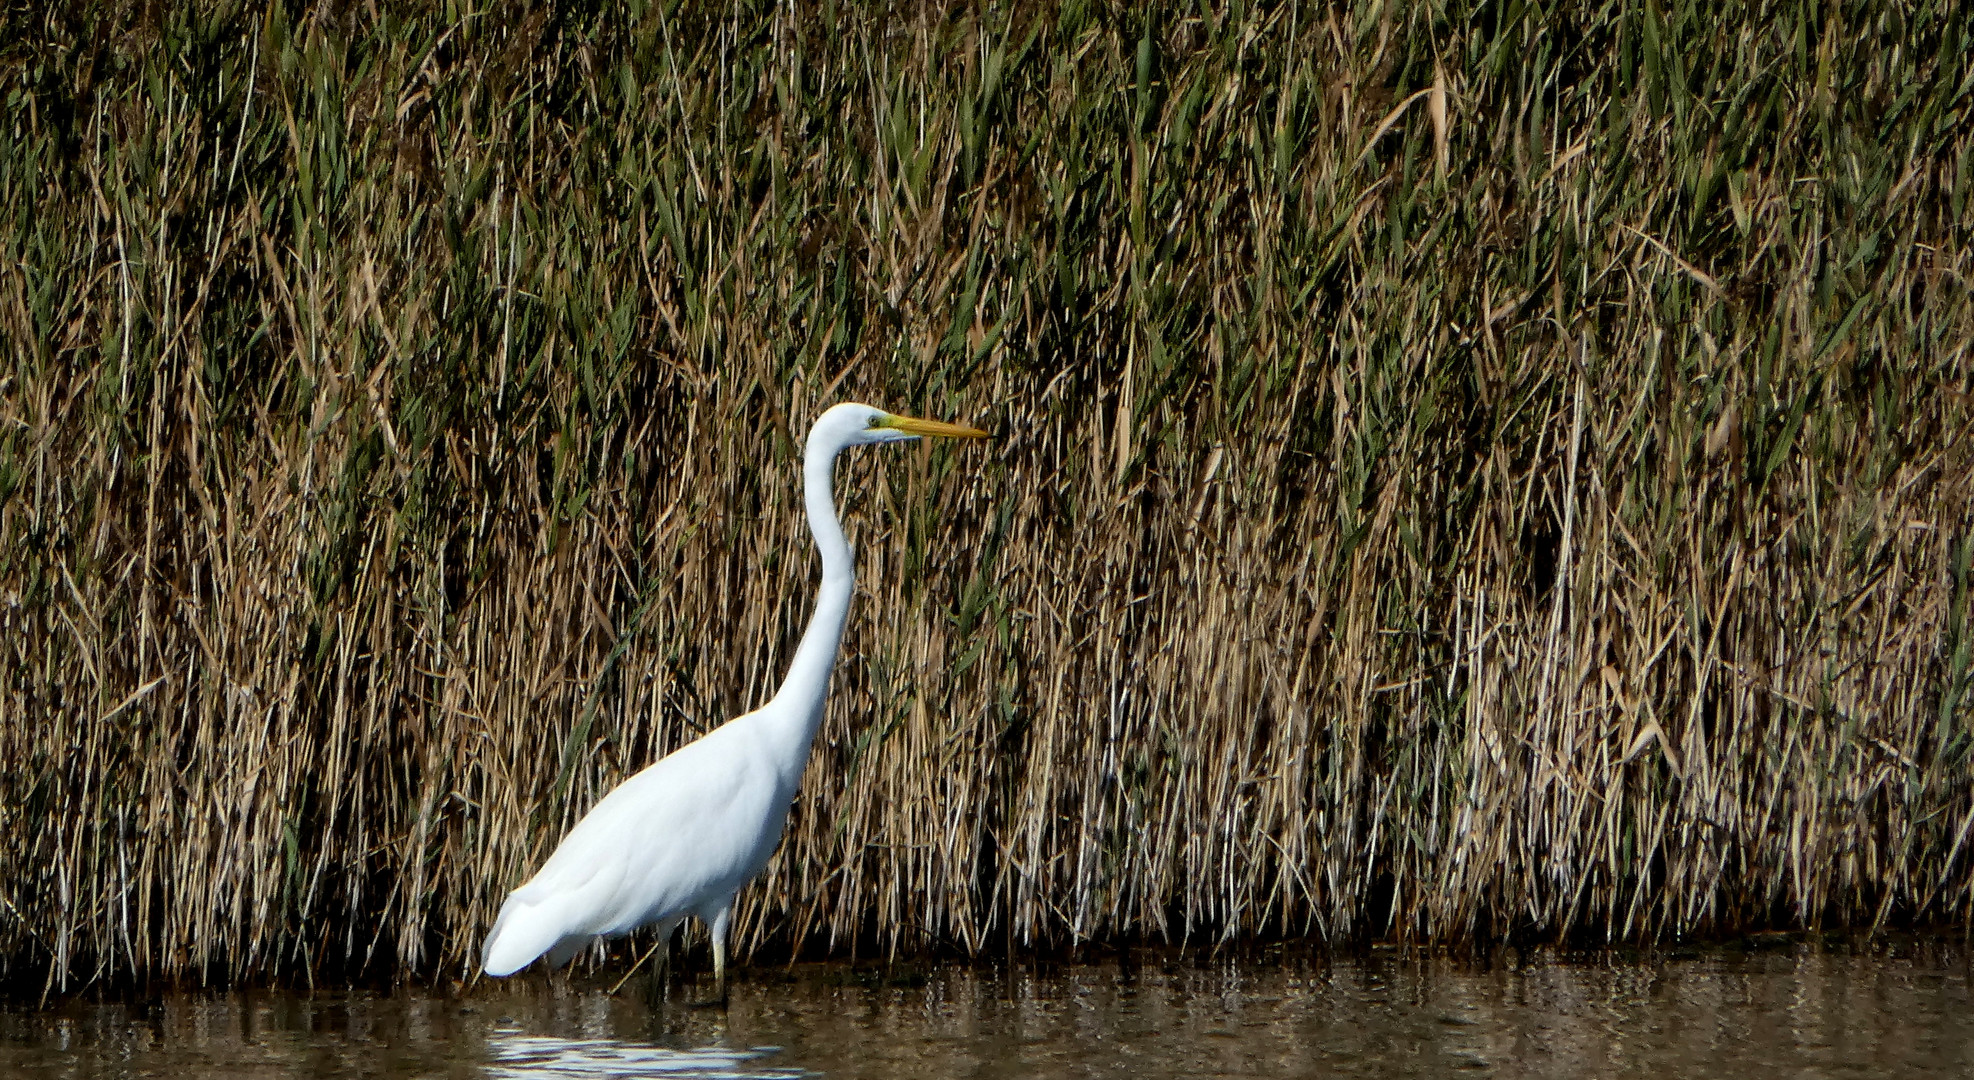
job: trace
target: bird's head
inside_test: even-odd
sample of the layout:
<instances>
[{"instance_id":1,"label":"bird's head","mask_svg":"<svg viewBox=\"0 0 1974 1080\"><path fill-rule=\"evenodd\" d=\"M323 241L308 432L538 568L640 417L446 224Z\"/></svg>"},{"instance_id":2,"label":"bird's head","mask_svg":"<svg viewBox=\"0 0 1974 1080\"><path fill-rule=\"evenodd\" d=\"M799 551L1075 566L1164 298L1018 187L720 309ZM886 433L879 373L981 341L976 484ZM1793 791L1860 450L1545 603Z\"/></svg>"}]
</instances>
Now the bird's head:
<instances>
[{"instance_id":1,"label":"bird's head","mask_svg":"<svg viewBox=\"0 0 1974 1080\"><path fill-rule=\"evenodd\" d=\"M838 448L847 446L891 442L925 437L986 438L989 433L972 427L902 416L859 403L844 403L831 407L815 423L810 437L812 445L820 442Z\"/></svg>"}]
</instances>

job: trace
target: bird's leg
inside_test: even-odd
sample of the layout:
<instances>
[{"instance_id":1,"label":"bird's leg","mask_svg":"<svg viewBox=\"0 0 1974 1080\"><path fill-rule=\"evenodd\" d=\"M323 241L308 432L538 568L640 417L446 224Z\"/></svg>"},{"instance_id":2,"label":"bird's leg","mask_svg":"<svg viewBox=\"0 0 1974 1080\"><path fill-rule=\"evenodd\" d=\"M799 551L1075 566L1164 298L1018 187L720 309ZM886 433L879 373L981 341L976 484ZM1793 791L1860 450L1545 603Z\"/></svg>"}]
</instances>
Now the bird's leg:
<instances>
[{"instance_id":1,"label":"bird's leg","mask_svg":"<svg viewBox=\"0 0 1974 1080\"><path fill-rule=\"evenodd\" d=\"M673 934L679 920L675 918L658 924L653 948L656 952L657 962L648 974L646 987L647 1003L653 1010L662 1007L668 990L670 947Z\"/></svg>"},{"instance_id":2,"label":"bird's leg","mask_svg":"<svg viewBox=\"0 0 1974 1080\"><path fill-rule=\"evenodd\" d=\"M724 1009L728 1003L728 992L725 971L725 944L721 937L715 937L713 941L713 954L715 971L717 1003Z\"/></svg>"},{"instance_id":3,"label":"bird's leg","mask_svg":"<svg viewBox=\"0 0 1974 1080\"><path fill-rule=\"evenodd\" d=\"M671 978L671 928L667 926L664 937L657 940L657 964L651 965L651 971L645 975L644 992L645 1004L654 1009L663 1009L665 1005L665 979Z\"/></svg>"},{"instance_id":4,"label":"bird's leg","mask_svg":"<svg viewBox=\"0 0 1974 1080\"><path fill-rule=\"evenodd\" d=\"M718 913L710 928L716 983L717 1004L723 1009L727 1007L729 999L725 969L726 965L726 937L732 906L730 899L728 904Z\"/></svg>"}]
</instances>

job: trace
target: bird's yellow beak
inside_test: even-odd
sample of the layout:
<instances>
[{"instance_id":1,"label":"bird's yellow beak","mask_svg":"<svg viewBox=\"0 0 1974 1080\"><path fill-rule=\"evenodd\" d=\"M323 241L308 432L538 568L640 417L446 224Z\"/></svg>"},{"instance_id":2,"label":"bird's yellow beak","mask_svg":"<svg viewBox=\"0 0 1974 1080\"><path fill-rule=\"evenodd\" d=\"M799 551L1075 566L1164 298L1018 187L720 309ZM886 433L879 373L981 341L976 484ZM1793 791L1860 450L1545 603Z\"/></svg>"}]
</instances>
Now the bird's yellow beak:
<instances>
[{"instance_id":1,"label":"bird's yellow beak","mask_svg":"<svg viewBox=\"0 0 1974 1080\"><path fill-rule=\"evenodd\" d=\"M972 438L989 438L988 432L975 428L935 421L886 414L871 426L891 428L913 435L929 437Z\"/></svg>"}]
</instances>

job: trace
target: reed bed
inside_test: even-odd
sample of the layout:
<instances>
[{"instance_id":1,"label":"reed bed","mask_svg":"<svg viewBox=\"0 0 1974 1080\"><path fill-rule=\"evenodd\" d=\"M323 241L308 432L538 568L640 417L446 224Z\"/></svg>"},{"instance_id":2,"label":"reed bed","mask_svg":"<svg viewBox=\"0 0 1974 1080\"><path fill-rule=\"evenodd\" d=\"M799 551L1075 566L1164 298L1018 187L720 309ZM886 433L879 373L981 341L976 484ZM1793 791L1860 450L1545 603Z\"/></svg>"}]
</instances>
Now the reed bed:
<instances>
[{"instance_id":1,"label":"reed bed","mask_svg":"<svg viewBox=\"0 0 1974 1080\"><path fill-rule=\"evenodd\" d=\"M17 983L464 975L500 900L613 783L770 694L802 628L815 571L798 494L799 440L813 416L842 398L992 427L995 443L855 455L838 474L861 577L833 697L783 848L737 913L742 955L1051 949L1107 941L1651 942L1761 928L1974 926L1970 220L1974 71L1952 3L892 5L199 3L6 6L0 184L0 979Z\"/></svg>"}]
</instances>

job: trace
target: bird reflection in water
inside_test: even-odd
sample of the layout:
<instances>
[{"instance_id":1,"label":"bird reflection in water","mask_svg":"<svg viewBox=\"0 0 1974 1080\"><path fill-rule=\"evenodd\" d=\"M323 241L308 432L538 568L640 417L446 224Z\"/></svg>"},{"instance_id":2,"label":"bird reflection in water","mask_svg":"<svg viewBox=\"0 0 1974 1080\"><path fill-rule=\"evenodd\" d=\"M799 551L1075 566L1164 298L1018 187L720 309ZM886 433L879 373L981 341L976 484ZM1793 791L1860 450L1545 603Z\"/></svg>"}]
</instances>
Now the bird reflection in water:
<instances>
[{"instance_id":1,"label":"bird reflection in water","mask_svg":"<svg viewBox=\"0 0 1974 1080\"><path fill-rule=\"evenodd\" d=\"M782 1080L817 1075L799 1068L772 1066L767 1062L779 1052L775 1047L738 1048L711 1046L682 1050L613 1039L571 1039L496 1030L489 1040L485 1075L496 1080L595 1080L599 1078L719 1078L723 1080Z\"/></svg>"}]
</instances>

